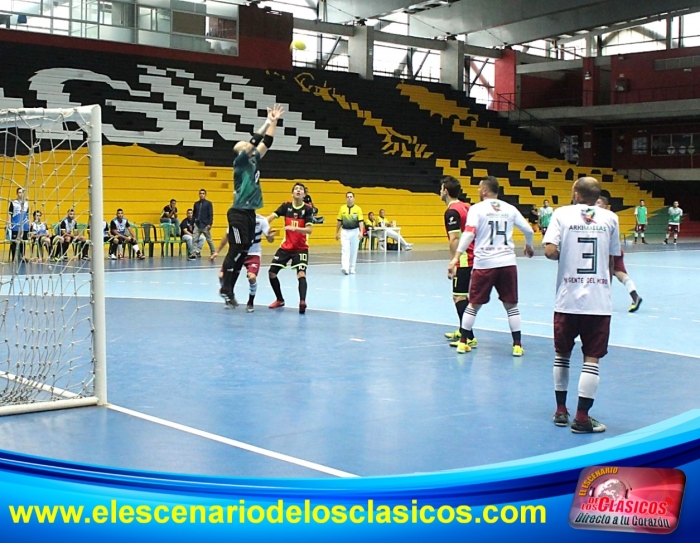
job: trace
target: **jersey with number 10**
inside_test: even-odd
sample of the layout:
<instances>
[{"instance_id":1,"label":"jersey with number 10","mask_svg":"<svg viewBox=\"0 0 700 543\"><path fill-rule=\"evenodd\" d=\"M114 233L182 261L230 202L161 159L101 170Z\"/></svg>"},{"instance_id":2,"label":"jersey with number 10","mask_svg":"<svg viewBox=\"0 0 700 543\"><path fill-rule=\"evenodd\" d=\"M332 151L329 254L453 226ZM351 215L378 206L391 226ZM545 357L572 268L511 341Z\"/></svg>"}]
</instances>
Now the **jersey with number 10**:
<instances>
[{"instance_id":1,"label":"jersey with number 10","mask_svg":"<svg viewBox=\"0 0 700 543\"><path fill-rule=\"evenodd\" d=\"M495 199L487 199L471 206L467 217L466 230L475 232L474 253L474 269L489 269L516 265L516 258L513 239L513 227L517 226L520 231L532 233L532 229L527 221L515 207L505 202Z\"/></svg>"},{"instance_id":2,"label":"jersey with number 10","mask_svg":"<svg viewBox=\"0 0 700 543\"><path fill-rule=\"evenodd\" d=\"M619 256L621 252L619 237L619 222L617 216L609 210L583 204L577 204L559 208L554 212L548 229L543 239L543 244L553 244L559 247L560 254L559 258L556 297L554 311L561 313L595 315L611 315L612 309L610 274L610 256Z\"/></svg>"}]
</instances>

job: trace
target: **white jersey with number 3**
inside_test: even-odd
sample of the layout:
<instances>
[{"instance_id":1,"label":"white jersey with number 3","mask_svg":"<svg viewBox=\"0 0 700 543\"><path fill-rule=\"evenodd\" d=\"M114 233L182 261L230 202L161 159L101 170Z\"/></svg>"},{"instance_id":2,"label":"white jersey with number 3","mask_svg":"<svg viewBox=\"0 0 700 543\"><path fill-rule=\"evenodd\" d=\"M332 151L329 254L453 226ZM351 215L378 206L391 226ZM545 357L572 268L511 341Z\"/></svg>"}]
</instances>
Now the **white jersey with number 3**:
<instances>
[{"instance_id":1,"label":"white jersey with number 3","mask_svg":"<svg viewBox=\"0 0 700 543\"><path fill-rule=\"evenodd\" d=\"M475 231L474 254L474 269L490 269L516 265L516 258L513 239L513 227L515 226L525 234L531 244L533 230L521 213L514 206L497 199L486 199L471 206L467 217L466 230Z\"/></svg>"},{"instance_id":2,"label":"white jersey with number 3","mask_svg":"<svg viewBox=\"0 0 700 543\"><path fill-rule=\"evenodd\" d=\"M557 290L554 311L562 313L596 315L611 315L612 309L610 274L610 256L619 256L621 252L619 237L619 222L616 214L608 210L583 204L577 204L559 208L554 212L548 229L543 239L543 244L553 244L559 247L560 254L558 264Z\"/></svg>"}]
</instances>

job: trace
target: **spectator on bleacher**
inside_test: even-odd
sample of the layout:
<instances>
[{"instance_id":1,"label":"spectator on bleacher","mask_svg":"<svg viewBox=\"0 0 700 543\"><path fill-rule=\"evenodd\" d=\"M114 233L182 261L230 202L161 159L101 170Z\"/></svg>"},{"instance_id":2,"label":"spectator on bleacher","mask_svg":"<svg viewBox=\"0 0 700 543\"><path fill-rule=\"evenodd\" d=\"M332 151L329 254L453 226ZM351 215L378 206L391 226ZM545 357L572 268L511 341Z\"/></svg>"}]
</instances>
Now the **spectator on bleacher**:
<instances>
[{"instance_id":1,"label":"spectator on bleacher","mask_svg":"<svg viewBox=\"0 0 700 543\"><path fill-rule=\"evenodd\" d=\"M313 215L312 224L324 224L324 217L319 217L317 216L319 212L318 208L314 205L311 196L309 195L308 188L304 185L304 196L303 200L305 204L311 205L313 211Z\"/></svg>"},{"instance_id":2,"label":"spectator on bleacher","mask_svg":"<svg viewBox=\"0 0 700 543\"><path fill-rule=\"evenodd\" d=\"M376 238L374 231L377 223L375 217L374 212L369 212L366 217L364 222L365 226L363 234L363 239L360 246L364 246L365 242L369 240L370 231L372 231L372 235ZM369 249L372 249L371 245Z\"/></svg>"},{"instance_id":3,"label":"spectator on bleacher","mask_svg":"<svg viewBox=\"0 0 700 543\"><path fill-rule=\"evenodd\" d=\"M32 244L38 248L38 260L40 263L43 259L44 249L46 249L47 257L51 254L51 245L52 237L45 222L42 221L42 212L37 210L33 214L33 220L29 228L29 238Z\"/></svg>"},{"instance_id":4,"label":"spectator on bleacher","mask_svg":"<svg viewBox=\"0 0 700 543\"><path fill-rule=\"evenodd\" d=\"M193 204L193 220L194 224L193 239L199 240L201 235L204 235L211 253L216 252L216 248L212 239L211 230L213 224L214 216L213 206L211 202L206 199L207 193L205 189L200 189L199 194L199 200ZM201 245L195 252L195 257L201 257Z\"/></svg>"},{"instance_id":5,"label":"spectator on bleacher","mask_svg":"<svg viewBox=\"0 0 700 543\"><path fill-rule=\"evenodd\" d=\"M355 274L358 248L363 235L364 227L364 220L361 208L355 204L355 198L354 193L350 191L346 193L346 203L340 207L337 219L337 223L335 239L341 241L341 270L344 275Z\"/></svg>"},{"instance_id":6,"label":"spectator on bleacher","mask_svg":"<svg viewBox=\"0 0 700 543\"><path fill-rule=\"evenodd\" d=\"M534 232L537 232L537 225L539 221L539 215L537 206L533 205L530 210L528 214L528 221L533 229Z\"/></svg>"},{"instance_id":7,"label":"spectator on bleacher","mask_svg":"<svg viewBox=\"0 0 700 543\"><path fill-rule=\"evenodd\" d=\"M54 247L53 254L55 260L63 259L68 260L68 251L71 244L76 244L76 252L79 251L83 260L89 260L88 252L89 250L89 242L84 235L81 235L78 229L77 222L74 209L70 209L65 218L59 223L59 235L54 236L53 243Z\"/></svg>"},{"instance_id":8,"label":"spectator on bleacher","mask_svg":"<svg viewBox=\"0 0 700 543\"><path fill-rule=\"evenodd\" d=\"M379 235L379 243L382 244L386 243L388 238L400 244L402 250L409 251L413 248L413 244L409 243L395 230L391 227L396 227L396 223L394 220L391 224L386 217L384 209L380 209L376 228Z\"/></svg>"},{"instance_id":9,"label":"spectator on bleacher","mask_svg":"<svg viewBox=\"0 0 700 543\"><path fill-rule=\"evenodd\" d=\"M110 230L112 237L110 245L109 259L123 258L123 254L119 250L119 246L128 244L132 246L136 257L140 260L146 259L141 251L136 237L129 221L124 216L123 209L119 208L117 211L117 215L110 223Z\"/></svg>"},{"instance_id":10,"label":"spectator on bleacher","mask_svg":"<svg viewBox=\"0 0 700 543\"><path fill-rule=\"evenodd\" d=\"M201 234L197 239L196 245L194 242L194 229L193 210L189 208L186 213L186 217L180 224L180 229L181 239L186 243L188 254L188 260L196 260L196 254L200 252L204 242Z\"/></svg>"},{"instance_id":11,"label":"spectator on bleacher","mask_svg":"<svg viewBox=\"0 0 700 543\"><path fill-rule=\"evenodd\" d=\"M173 231L173 236L178 236L180 233L180 222L178 218L178 214L177 203L175 199L171 199L168 205L164 206L161 215L160 220L161 224L171 224L174 226Z\"/></svg>"},{"instance_id":12,"label":"spectator on bleacher","mask_svg":"<svg viewBox=\"0 0 700 543\"><path fill-rule=\"evenodd\" d=\"M29 229L29 204L25 197L24 189L20 187L16 190L17 198L11 201L9 205L7 225L9 225L10 241L10 260L13 261L17 256L17 262L20 262L24 257L24 242L28 239Z\"/></svg>"}]
</instances>

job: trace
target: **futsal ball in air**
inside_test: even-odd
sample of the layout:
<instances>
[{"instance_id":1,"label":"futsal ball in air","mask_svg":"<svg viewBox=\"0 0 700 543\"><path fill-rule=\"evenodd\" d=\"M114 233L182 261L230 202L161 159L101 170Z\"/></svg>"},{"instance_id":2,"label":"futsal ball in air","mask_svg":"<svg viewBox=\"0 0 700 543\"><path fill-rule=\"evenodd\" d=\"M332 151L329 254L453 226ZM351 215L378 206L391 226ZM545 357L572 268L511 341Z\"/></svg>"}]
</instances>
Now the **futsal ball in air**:
<instances>
[{"instance_id":1,"label":"futsal ball in air","mask_svg":"<svg viewBox=\"0 0 700 543\"><path fill-rule=\"evenodd\" d=\"M306 49L306 45L303 41L299 40L294 40L290 45L290 50L298 50L302 51Z\"/></svg>"}]
</instances>

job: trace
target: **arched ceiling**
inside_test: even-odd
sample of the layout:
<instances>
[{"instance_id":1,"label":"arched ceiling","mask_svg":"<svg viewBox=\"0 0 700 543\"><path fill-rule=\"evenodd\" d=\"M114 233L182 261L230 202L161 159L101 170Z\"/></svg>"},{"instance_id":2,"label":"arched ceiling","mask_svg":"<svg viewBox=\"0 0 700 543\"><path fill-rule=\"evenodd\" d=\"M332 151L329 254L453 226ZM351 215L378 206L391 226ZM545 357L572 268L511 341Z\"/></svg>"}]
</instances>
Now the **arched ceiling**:
<instances>
[{"instance_id":1,"label":"arched ceiling","mask_svg":"<svg viewBox=\"0 0 700 543\"><path fill-rule=\"evenodd\" d=\"M308 0L308 6L318 6L319 20L331 23L351 23L361 19L372 19L398 12L409 13L409 34L416 37L435 38L451 35L464 35L468 44L485 47L499 47L530 42L540 39L567 36L616 24L638 20L641 25L645 19L667 13L680 16L685 12L695 12L700 7L699 3L686 0L658 0L651 2L636 0L430 0L422 2L411 0Z\"/></svg>"}]
</instances>

